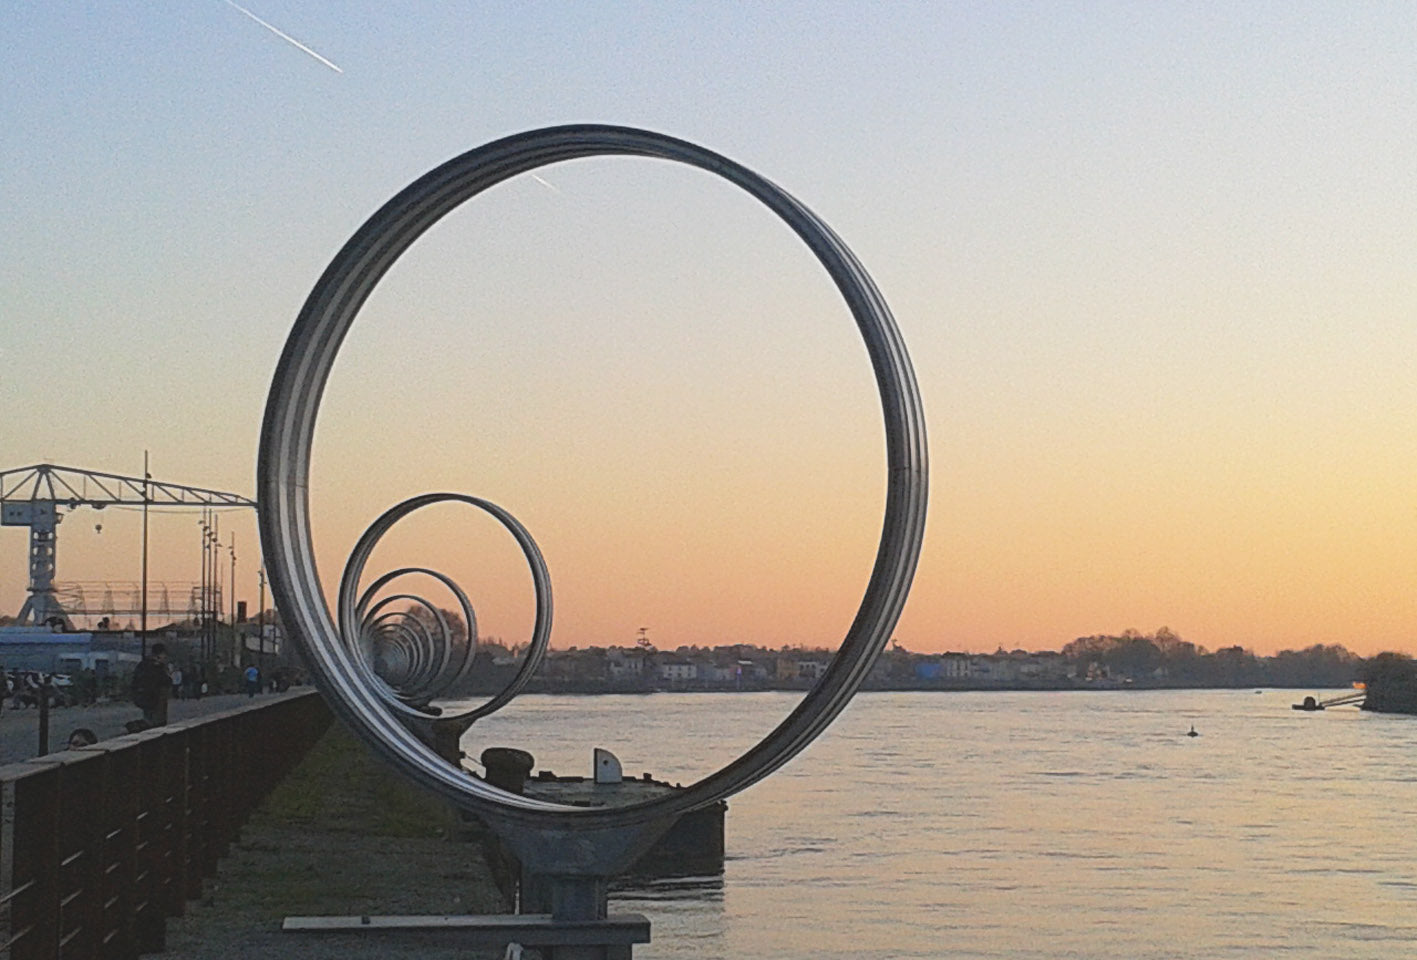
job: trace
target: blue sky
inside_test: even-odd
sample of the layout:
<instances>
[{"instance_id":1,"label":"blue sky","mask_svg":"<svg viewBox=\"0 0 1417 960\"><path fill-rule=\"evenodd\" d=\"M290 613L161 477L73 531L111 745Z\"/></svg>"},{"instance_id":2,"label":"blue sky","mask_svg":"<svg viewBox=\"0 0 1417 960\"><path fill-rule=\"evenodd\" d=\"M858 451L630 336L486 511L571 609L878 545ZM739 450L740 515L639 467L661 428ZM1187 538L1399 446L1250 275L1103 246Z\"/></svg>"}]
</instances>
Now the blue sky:
<instances>
[{"instance_id":1,"label":"blue sky","mask_svg":"<svg viewBox=\"0 0 1417 960\"><path fill-rule=\"evenodd\" d=\"M254 4L247 9L340 66L339 74L222 1L135 5L20 3L8 10L0 105L0 331L0 468L46 460L133 473L147 447L162 478L250 492L257 430L271 371L294 314L332 254L381 202L436 163L497 136L556 122L622 122L689 138L747 164L805 200L852 245L891 303L921 375L934 455L931 530L901 640L922 649L1058 646L1079 634L1168 625L1190 640L1271 648L1333 641L1364 649L1410 645L1417 546L1412 505L1417 203L1417 9L1405 4ZM732 638L833 643L851 614L879 512L879 438L861 349L813 265L762 211L705 176L641 161L592 160L507 183L431 232L385 282L345 348L321 422L327 580L358 530L393 499L438 485L487 492L538 519L564 605L558 644L627 641L648 617L668 643ZM90 536L61 535L60 578L131 577L131 550ZM512 567L489 581L489 624L514 635L526 619ZM0 610L22 598L23 536L0 531ZM187 579L190 530L162 529L163 577ZM446 563L477 568L476 548L445 547Z\"/></svg>"}]
</instances>

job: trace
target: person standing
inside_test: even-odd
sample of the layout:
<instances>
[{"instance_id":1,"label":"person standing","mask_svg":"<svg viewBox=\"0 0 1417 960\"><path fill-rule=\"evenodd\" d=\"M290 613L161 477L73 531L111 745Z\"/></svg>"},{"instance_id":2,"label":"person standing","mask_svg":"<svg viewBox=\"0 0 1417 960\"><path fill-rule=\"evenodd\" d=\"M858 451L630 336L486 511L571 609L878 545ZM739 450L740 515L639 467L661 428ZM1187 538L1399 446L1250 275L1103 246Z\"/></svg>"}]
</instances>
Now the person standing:
<instances>
[{"instance_id":1,"label":"person standing","mask_svg":"<svg viewBox=\"0 0 1417 960\"><path fill-rule=\"evenodd\" d=\"M97 674L93 667L82 669L79 675L78 684L78 694L80 703L85 706L92 706L97 702L99 690L99 682Z\"/></svg>"},{"instance_id":2,"label":"person standing","mask_svg":"<svg viewBox=\"0 0 1417 960\"><path fill-rule=\"evenodd\" d=\"M152 644L149 655L142 660L135 669L132 680L132 697L134 704L143 711L143 720L149 726L161 726L167 723L169 698L171 691L171 679L168 673L166 649L162 643Z\"/></svg>"},{"instance_id":3,"label":"person standing","mask_svg":"<svg viewBox=\"0 0 1417 960\"><path fill-rule=\"evenodd\" d=\"M245 669L244 676L248 698L254 697L260 689L260 672L257 666L252 664Z\"/></svg>"}]
</instances>

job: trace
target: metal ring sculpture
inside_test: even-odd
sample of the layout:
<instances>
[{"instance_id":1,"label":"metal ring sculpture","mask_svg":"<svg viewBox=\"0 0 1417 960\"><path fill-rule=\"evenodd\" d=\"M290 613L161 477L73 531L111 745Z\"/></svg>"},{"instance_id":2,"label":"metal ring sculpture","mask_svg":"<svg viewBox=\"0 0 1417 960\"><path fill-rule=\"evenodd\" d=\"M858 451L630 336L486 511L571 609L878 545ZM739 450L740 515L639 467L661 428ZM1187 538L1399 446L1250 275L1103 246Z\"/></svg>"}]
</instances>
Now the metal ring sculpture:
<instances>
[{"instance_id":1,"label":"metal ring sculpture","mask_svg":"<svg viewBox=\"0 0 1417 960\"><path fill-rule=\"evenodd\" d=\"M403 667L380 673L376 667L374 673L388 684L393 695L405 702L427 702L433 698L432 682L446 665L451 645L451 631L441 611L425 598L410 593L396 593L383 598L370 609L361 621L359 639L370 644L370 653L377 664L379 643L391 644L397 649L402 649L390 633L413 641L415 645L397 666ZM385 610L389 605L402 600L421 606L434 618L438 632L436 637L426 622L409 609ZM436 669L429 669L434 662L433 649L442 654Z\"/></svg>"},{"instance_id":2,"label":"metal ring sculpture","mask_svg":"<svg viewBox=\"0 0 1417 960\"><path fill-rule=\"evenodd\" d=\"M431 641L425 632L421 638L408 622L400 622L406 615L401 611L395 611L381 617L369 626L369 634L372 644L371 658L375 665L376 674L393 688L394 695L407 702L414 697L402 693L402 688L406 687L410 678L420 668L420 651L422 646ZM384 672L379 674L377 667L381 660L384 666ZM394 679L388 680L387 673L393 673Z\"/></svg>"},{"instance_id":3,"label":"metal ring sculpture","mask_svg":"<svg viewBox=\"0 0 1417 960\"><path fill-rule=\"evenodd\" d=\"M505 509L484 499L456 493L432 493L412 497L387 510L366 529L352 551L342 575L339 598L339 633L354 676L396 715L406 719L436 719L470 723L497 710L516 695L529 680L548 649L552 618L552 600L549 574L539 548L525 527ZM479 508L501 523L521 547L532 577L537 610L531 640L519 670L500 692L477 707L452 714L416 705L441 694L465 675L471 666L477 628L475 614L465 592L445 574L423 567L402 567L379 576L362 594L358 588L363 571L380 540L398 521L422 507L445 502L463 503ZM427 669L425 651L415 642L410 646L406 685L401 690L378 677L359 644L362 631L379 607L368 607L376 593L394 578L419 572L436 578L455 594L468 628L468 637L458 669L449 672L451 637L447 632L436 669ZM416 696L400 695L416 690ZM431 637L425 647L435 646Z\"/></svg>"},{"instance_id":4,"label":"metal ring sculpture","mask_svg":"<svg viewBox=\"0 0 1417 960\"><path fill-rule=\"evenodd\" d=\"M419 648L416 653L416 664L410 664L409 672L401 681L405 691L404 699L418 698L424 694L431 680L445 669L451 654L451 634L445 618L433 603L418 595L406 593L396 593L384 597L367 612L361 623L361 631L372 631L378 623L392 619L412 630L419 642ZM397 610L388 609L392 604L402 600L421 607L435 618L436 636L428 624L410 608Z\"/></svg>"},{"instance_id":5,"label":"metal ring sculpture","mask_svg":"<svg viewBox=\"0 0 1417 960\"><path fill-rule=\"evenodd\" d=\"M422 574L437 580L445 586L456 598L466 629L460 664L454 672L433 683L427 691L428 697L436 697L463 678L471 666L475 649L477 632L475 613L466 594L457 583L443 573L424 567L410 566L395 569L380 576L361 595L356 605L356 615L365 623L372 615L368 605L384 586L398 578L415 574ZM441 610L417 597L432 612L449 649L452 645L451 632ZM529 650L529 656L540 657L540 652ZM345 625L341 623L341 631L347 635Z\"/></svg>"},{"instance_id":6,"label":"metal ring sculpture","mask_svg":"<svg viewBox=\"0 0 1417 960\"><path fill-rule=\"evenodd\" d=\"M843 710L886 644L904 606L920 553L927 505L928 468L923 409L906 348L883 297L855 256L823 221L779 187L729 159L689 142L639 129L597 125L573 125L530 131L486 144L447 162L415 181L377 211L342 248L315 286L295 322L274 376L263 420L258 466L261 534L275 596L332 706L372 747L409 776L465 808L494 816L500 822L538 830L612 830L660 821L720 800L767 776L807 746ZM886 501L880 544L863 599L838 651L818 682L776 728L739 758L674 795L622 807L578 809L511 794L451 768L399 723L389 705L373 693L348 655L326 607L310 541L308 479L315 422L321 395L341 342L365 300L396 260L429 228L468 199L511 177L562 161L604 155L641 156L683 163L717 175L747 192L776 214L813 252L845 300L870 356L882 406L887 457ZM354 592L347 569L339 596L342 620L353 623Z\"/></svg>"},{"instance_id":7,"label":"metal ring sculpture","mask_svg":"<svg viewBox=\"0 0 1417 960\"><path fill-rule=\"evenodd\" d=\"M365 650L364 644L371 644L370 654L378 653L371 645L388 632L379 628L389 619L399 619L412 629L420 643L416 664L411 661L397 677L379 674L390 686L398 697L404 701L429 700L433 696L431 685L435 678L446 669L452 646L451 630L441 611L424 597L409 593L394 593L381 599L361 618L359 631L360 653ZM386 610L397 601L407 601L414 606L421 606L434 622L432 627L410 607L399 610Z\"/></svg>"}]
</instances>

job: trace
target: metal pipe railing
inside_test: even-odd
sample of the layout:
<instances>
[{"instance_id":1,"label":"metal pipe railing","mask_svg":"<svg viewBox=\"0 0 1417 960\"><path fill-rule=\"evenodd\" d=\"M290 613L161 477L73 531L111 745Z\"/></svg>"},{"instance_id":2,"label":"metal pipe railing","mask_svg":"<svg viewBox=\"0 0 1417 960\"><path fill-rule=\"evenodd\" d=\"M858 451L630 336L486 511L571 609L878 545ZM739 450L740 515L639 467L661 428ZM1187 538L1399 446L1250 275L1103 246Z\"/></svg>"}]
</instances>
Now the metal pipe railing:
<instances>
[{"instance_id":1,"label":"metal pipe railing","mask_svg":"<svg viewBox=\"0 0 1417 960\"><path fill-rule=\"evenodd\" d=\"M196 899L252 810L293 768L328 727L332 717L321 696L312 691L116 738L92 746L0 767L0 959L14 960L92 960L132 957L164 949L166 919L183 914L187 901Z\"/></svg>"}]
</instances>

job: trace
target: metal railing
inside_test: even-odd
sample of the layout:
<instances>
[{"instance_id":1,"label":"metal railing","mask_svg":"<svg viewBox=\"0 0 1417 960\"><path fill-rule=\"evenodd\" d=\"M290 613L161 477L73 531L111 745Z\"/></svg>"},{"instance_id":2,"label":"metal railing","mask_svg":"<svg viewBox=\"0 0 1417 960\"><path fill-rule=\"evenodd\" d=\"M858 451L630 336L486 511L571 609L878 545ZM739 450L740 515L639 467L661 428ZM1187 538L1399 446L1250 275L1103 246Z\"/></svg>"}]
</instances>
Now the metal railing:
<instances>
[{"instance_id":1,"label":"metal railing","mask_svg":"<svg viewBox=\"0 0 1417 960\"><path fill-rule=\"evenodd\" d=\"M331 713L314 690L113 739L92 746L0 767L0 959L21 960L128 958L164 949L166 918L183 914L188 900L196 899L252 810L281 781L329 726Z\"/></svg>"}]
</instances>

